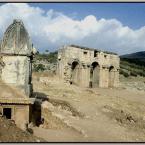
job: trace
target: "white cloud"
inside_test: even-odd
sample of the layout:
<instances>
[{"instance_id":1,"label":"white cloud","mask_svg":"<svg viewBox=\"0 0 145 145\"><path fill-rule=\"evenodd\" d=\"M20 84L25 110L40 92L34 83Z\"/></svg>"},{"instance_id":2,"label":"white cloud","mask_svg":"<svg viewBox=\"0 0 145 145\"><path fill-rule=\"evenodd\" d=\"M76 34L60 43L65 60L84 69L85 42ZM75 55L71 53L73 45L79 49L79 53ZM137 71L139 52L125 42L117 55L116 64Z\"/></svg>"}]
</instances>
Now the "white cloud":
<instances>
[{"instance_id":1,"label":"white cloud","mask_svg":"<svg viewBox=\"0 0 145 145\"><path fill-rule=\"evenodd\" d=\"M67 16L59 12L57 12L52 9L45 11L38 7L33 7L28 4L20 3L10 3L8 4L4 4L0 6L0 38L5 30L12 21L17 18L22 19L30 35L35 47L41 50L49 49L50 50L54 50L65 44L76 44L84 46L92 47L110 51L116 52L120 54L129 53L139 51L145 51L145 26L137 30L134 30L128 27L123 25L122 23L115 19L106 20L102 18L103 19L98 20L95 16L91 15L86 16L83 20L77 20Z\"/></svg>"}]
</instances>

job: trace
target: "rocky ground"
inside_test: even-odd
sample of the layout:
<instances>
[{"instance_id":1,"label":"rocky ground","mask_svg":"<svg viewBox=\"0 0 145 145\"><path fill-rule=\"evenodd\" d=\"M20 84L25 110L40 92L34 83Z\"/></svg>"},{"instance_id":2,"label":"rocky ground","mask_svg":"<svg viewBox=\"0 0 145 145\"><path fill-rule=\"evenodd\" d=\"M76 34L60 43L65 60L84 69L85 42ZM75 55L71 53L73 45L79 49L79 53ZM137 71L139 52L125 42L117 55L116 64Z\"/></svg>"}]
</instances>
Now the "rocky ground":
<instances>
[{"instance_id":1,"label":"rocky ground","mask_svg":"<svg viewBox=\"0 0 145 145\"><path fill-rule=\"evenodd\" d=\"M30 133L25 131L23 131L17 127L16 126L13 121L8 120L3 117L0 117L0 142L43 142L44 140L34 136Z\"/></svg>"},{"instance_id":2,"label":"rocky ground","mask_svg":"<svg viewBox=\"0 0 145 145\"><path fill-rule=\"evenodd\" d=\"M42 105L47 109L50 114L48 118L47 123L38 127L33 128L35 135L44 139L47 141L55 141L53 142L61 141L65 142L66 141L81 142L79 141L92 142L100 141L107 142L105 141L116 142L127 142L125 141L134 142L138 142L145 141L145 91L145 78L129 78L127 79L123 77L120 78L121 82L119 88L108 88L110 89L96 88L91 89L89 88L82 88L72 85L65 84L55 76L42 73L34 73L33 76L34 91L38 93L42 93L42 96L49 98L49 102L44 102Z\"/></svg>"},{"instance_id":3,"label":"rocky ground","mask_svg":"<svg viewBox=\"0 0 145 145\"><path fill-rule=\"evenodd\" d=\"M140 76L136 77L130 77L126 78L122 76L120 76L121 83L120 86L121 87L128 90L136 91L145 92L145 77L138 77Z\"/></svg>"},{"instance_id":4,"label":"rocky ground","mask_svg":"<svg viewBox=\"0 0 145 145\"><path fill-rule=\"evenodd\" d=\"M0 142L63 142L144 142L145 140L145 86L145 78L141 77L133 77L125 78L122 76L120 76L120 84L119 88L108 88L110 89L96 88L91 89L89 88L83 88L73 85L66 84L61 80L58 79L54 74L46 72L41 73L33 73L33 80L34 90L36 97L48 98L48 101L43 101L42 106L46 111L48 117L43 124L38 127L34 126L32 127L33 131L31 132L22 131L21 129L17 128L13 122L2 117L0 117Z\"/></svg>"}]
</instances>

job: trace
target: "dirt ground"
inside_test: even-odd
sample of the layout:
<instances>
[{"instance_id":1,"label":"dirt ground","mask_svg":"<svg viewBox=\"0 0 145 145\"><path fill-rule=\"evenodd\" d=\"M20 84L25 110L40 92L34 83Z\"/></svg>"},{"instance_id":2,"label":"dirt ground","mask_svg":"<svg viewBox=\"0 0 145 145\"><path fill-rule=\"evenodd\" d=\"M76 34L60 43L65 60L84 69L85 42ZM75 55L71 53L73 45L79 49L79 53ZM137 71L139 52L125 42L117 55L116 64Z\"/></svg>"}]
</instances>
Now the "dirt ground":
<instances>
[{"instance_id":1,"label":"dirt ground","mask_svg":"<svg viewBox=\"0 0 145 145\"><path fill-rule=\"evenodd\" d=\"M100 88L92 88L94 89L87 88L83 88L73 85L65 84L55 76L51 75L35 73L33 77L34 92L38 92L49 98L49 103L46 104L51 114L50 118L51 122L46 125L42 125L38 127L33 128L35 136L40 137L44 139L49 142L61 142L67 142L65 141L74 142L136 142L140 142L145 141L145 84L145 78L132 78L126 79L122 77L121 79L120 88L110 88L106 89ZM55 119L54 117L59 119L59 121Z\"/></svg>"},{"instance_id":2,"label":"dirt ground","mask_svg":"<svg viewBox=\"0 0 145 145\"><path fill-rule=\"evenodd\" d=\"M0 117L0 142L43 142L44 140L34 136L30 133L25 131L23 131L17 127L16 126L13 121L5 119L4 117Z\"/></svg>"}]
</instances>

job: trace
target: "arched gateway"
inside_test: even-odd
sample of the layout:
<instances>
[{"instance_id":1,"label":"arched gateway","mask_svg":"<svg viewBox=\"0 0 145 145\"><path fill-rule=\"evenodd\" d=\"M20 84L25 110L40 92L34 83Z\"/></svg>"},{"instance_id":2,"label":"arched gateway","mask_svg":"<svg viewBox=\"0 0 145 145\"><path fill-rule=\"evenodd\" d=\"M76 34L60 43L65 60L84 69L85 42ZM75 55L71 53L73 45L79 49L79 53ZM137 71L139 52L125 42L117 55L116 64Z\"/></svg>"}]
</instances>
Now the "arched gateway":
<instances>
[{"instance_id":1,"label":"arched gateway","mask_svg":"<svg viewBox=\"0 0 145 145\"><path fill-rule=\"evenodd\" d=\"M71 84L78 84L79 78L79 62L77 61L73 61L71 67L71 71L72 69L71 74Z\"/></svg>"},{"instance_id":2,"label":"arched gateway","mask_svg":"<svg viewBox=\"0 0 145 145\"><path fill-rule=\"evenodd\" d=\"M94 62L91 64L90 75L90 87L98 87L99 85L99 81L100 71L99 67L100 69L98 62Z\"/></svg>"},{"instance_id":3,"label":"arched gateway","mask_svg":"<svg viewBox=\"0 0 145 145\"><path fill-rule=\"evenodd\" d=\"M112 87L114 86L115 74L115 70L114 66L110 66L109 69L109 85L107 86Z\"/></svg>"},{"instance_id":4,"label":"arched gateway","mask_svg":"<svg viewBox=\"0 0 145 145\"><path fill-rule=\"evenodd\" d=\"M58 52L58 57L59 61L58 62L58 66L62 66L63 67L58 67L58 75L66 82L70 82L70 84L75 84L81 87L94 87L92 88L99 87L103 87L107 88L108 87L117 87L117 86L119 82L119 73L118 68L119 70L119 64L120 60L118 55L114 53L105 51L102 51L98 49L89 48L75 45L66 45L60 48Z\"/></svg>"}]
</instances>

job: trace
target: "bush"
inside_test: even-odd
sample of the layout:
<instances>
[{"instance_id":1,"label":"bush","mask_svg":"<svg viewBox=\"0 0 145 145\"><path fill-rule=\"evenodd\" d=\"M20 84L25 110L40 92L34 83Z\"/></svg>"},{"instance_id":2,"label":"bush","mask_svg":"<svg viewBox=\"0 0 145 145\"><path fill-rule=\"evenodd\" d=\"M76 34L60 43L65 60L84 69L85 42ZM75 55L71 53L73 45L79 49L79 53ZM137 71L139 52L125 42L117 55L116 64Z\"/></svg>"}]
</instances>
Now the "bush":
<instances>
[{"instance_id":1,"label":"bush","mask_svg":"<svg viewBox=\"0 0 145 145\"><path fill-rule=\"evenodd\" d=\"M129 77L129 73L124 71L121 69L120 70L120 74L121 74L125 77Z\"/></svg>"},{"instance_id":2,"label":"bush","mask_svg":"<svg viewBox=\"0 0 145 145\"><path fill-rule=\"evenodd\" d=\"M130 72L130 75L133 76L137 77L137 74L134 72Z\"/></svg>"},{"instance_id":3,"label":"bush","mask_svg":"<svg viewBox=\"0 0 145 145\"><path fill-rule=\"evenodd\" d=\"M36 65L35 63L34 67L34 71L39 72L40 71L44 71L45 70L45 66L42 64L40 64Z\"/></svg>"},{"instance_id":4,"label":"bush","mask_svg":"<svg viewBox=\"0 0 145 145\"><path fill-rule=\"evenodd\" d=\"M124 75L123 73L124 77L129 77L129 74L125 72L124 71Z\"/></svg>"},{"instance_id":5,"label":"bush","mask_svg":"<svg viewBox=\"0 0 145 145\"><path fill-rule=\"evenodd\" d=\"M34 59L35 59L34 62L37 60L42 61L40 60L46 61L52 63L56 63L57 61L57 53L58 53L56 50L55 52L51 52L48 54L37 54Z\"/></svg>"}]
</instances>

